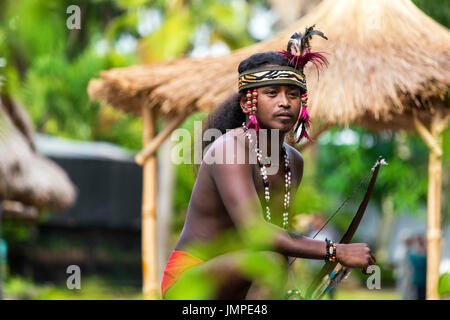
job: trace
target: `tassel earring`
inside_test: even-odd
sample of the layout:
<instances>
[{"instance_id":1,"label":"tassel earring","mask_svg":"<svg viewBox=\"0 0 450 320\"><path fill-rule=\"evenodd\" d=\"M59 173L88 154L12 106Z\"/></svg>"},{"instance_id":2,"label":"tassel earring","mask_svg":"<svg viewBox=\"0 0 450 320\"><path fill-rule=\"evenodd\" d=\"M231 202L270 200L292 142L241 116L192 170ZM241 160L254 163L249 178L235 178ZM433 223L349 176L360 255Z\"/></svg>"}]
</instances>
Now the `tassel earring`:
<instances>
[{"instance_id":1,"label":"tassel earring","mask_svg":"<svg viewBox=\"0 0 450 320\"><path fill-rule=\"evenodd\" d=\"M299 143L304 137L309 140L313 142L316 142L309 136L308 131L310 131L310 118L307 112L307 99L308 101L307 93L305 93L301 95L301 105L302 107L298 121L298 126L297 124L296 132L298 131L301 126L301 131L296 143Z\"/></svg>"},{"instance_id":2,"label":"tassel earring","mask_svg":"<svg viewBox=\"0 0 450 320\"><path fill-rule=\"evenodd\" d=\"M257 94L257 89L254 89L252 93L250 89L247 92L247 96L246 94L247 100L247 107L249 111L249 115L250 121L244 126L247 130L251 128L255 130L257 134L260 129L255 113L256 113L257 107L256 109L257 98L258 92Z\"/></svg>"}]
</instances>

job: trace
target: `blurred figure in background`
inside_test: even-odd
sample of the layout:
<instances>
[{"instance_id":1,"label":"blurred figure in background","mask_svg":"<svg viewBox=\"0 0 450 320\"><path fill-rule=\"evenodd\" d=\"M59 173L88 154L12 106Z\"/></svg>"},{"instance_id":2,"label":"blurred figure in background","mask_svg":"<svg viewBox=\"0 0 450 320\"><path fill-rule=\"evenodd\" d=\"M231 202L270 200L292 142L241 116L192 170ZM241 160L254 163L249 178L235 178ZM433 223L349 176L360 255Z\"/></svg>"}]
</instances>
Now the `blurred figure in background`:
<instances>
[{"instance_id":1,"label":"blurred figure in background","mask_svg":"<svg viewBox=\"0 0 450 320\"><path fill-rule=\"evenodd\" d=\"M412 280L413 290L415 294L415 298L418 300L425 300L426 296L426 272L427 268L426 251L426 243L425 238L422 234L418 234L414 239L414 244L413 248L409 253L408 257L410 263L412 267Z\"/></svg>"}]
</instances>

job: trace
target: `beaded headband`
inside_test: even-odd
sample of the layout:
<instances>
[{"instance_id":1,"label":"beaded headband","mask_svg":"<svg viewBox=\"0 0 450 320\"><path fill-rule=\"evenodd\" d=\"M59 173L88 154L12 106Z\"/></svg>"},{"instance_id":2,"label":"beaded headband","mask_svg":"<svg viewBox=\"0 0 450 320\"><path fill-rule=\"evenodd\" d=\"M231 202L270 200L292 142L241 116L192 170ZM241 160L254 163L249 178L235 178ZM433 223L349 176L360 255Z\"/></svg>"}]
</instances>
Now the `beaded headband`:
<instances>
[{"instance_id":1,"label":"beaded headband","mask_svg":"<svg viewBox=\"0 0 450 320\"><path fill-rule=\"evenodd\" d=\"M239 90L251 89L263 86L274 85L293 85L297 86L306 91L306 82L305 75L299 70L292 67L286 66L266 66L245 71L239 74L239 82L238 86Z\"/></svg>"},{"instance_id":2,"label":"beaded headband","mask_svg":"<svg viewBox=\"0 0 450 320\"><path fill-rule=\"evenodd\" d=\"M310 120L307 110L307 94L306 79L303 70L306 64L310 62L315 66L319 73L319 67L329 64L327 60L321 52L311 52L310 40L314 36L319 36L327 40L327 37L320 31L314 29L315 25L305 28L304 33L294 33L290 38L286 50L277 52L282 55L287 61L288 66L269 66L261 67L245 71L239 74L239 82L238 86L240 93L244 90L248 90L247 94L248 99L247 104L250 111L250 121L244 127L247 129L254 128L257 133L260 128L255 114L256 110L257 93L255 88L271 85L294 85L300 88L303 92L301 96L301 110L300 115L294 129L296 133L300 130L296 143L299 143L305 136L308 140L315 141L309 137L310 124ZM254 89L252 94L249 89ZM253 95L253 100L250 98Z\"/></svg>"}]
</instances>

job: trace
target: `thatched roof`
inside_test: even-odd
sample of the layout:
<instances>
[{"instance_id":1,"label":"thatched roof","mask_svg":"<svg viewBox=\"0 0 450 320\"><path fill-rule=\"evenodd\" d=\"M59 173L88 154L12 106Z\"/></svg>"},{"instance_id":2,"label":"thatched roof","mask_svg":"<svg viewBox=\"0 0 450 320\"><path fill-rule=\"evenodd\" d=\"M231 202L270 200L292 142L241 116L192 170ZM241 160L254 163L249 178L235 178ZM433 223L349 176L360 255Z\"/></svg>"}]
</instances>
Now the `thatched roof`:
<instances>
[{"instance_id":1,"label":"thatched roof","mask_svg":"<svg viewBox=\"0 0 450 320\"><path fill-rule=\"evenodd\" d=\"M33 132L26 112L6 96L2 96L0 100L0 200L18 201L25 205L42 209L61 210L69 206L74 202L76 195L74 186L64 171L53 162L37 154L34 150L34 144L32 140Z\"/></svg>"},{"instance_id":2,"label":"thatched roof","mask_svg":"<svg viewBox=\"0 0 450 320\"><path fill-rule=\"evenodd\" d=\"M326 52L330 64L328 68L323 70L318 78L315 69L310 65L305 71L308 79L309 109L312 117L330 123L347 124L363 117L369 120L390 120L394 115L408 111L411 107L424 108L423 102L430 98L444 97L450 85L450 34L448 30L424 14L409 0L324 0L313 11L273 38L233 52L223 57L202 59L184 58L173 61L111 70L102 72L101 78L90 81L88 91L91 98L105 101L122 110L138 113L143 106L158 108L161 114L172 114L187 110L212 110L230 94L237 91L237 67L240 61L254 53L265 51L284 49L291 34L313 24L327 35L328 41L318 37L312 41L312 50Z\"/></svg>"}]
</instances>

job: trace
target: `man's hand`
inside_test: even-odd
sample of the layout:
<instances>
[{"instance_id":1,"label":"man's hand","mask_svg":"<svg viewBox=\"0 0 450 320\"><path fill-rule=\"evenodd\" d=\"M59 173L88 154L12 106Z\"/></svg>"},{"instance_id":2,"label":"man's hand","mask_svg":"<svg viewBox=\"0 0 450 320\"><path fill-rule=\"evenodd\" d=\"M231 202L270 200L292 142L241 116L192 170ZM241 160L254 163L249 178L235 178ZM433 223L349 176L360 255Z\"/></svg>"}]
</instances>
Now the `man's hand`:
<instances>
[{"instance_id":1,"label":"man's hand","mask_svg":"<svg viewBox=\"0 0 450 320\"><path fill-rule=\"evenodd\" d=\"M376 262L375 258L367 244L363 243L357 243L353 244L336 244L336 258L338 262L347 267L352 268L362 268L363 273L367 274L366 270L370 265L374 265Z\"/></svg>"}]
</instances>

